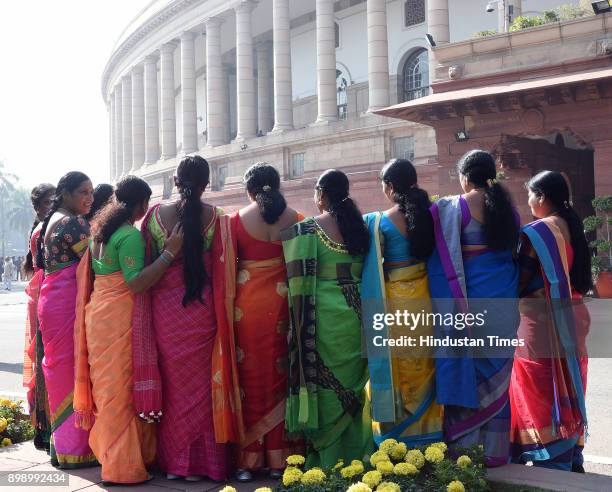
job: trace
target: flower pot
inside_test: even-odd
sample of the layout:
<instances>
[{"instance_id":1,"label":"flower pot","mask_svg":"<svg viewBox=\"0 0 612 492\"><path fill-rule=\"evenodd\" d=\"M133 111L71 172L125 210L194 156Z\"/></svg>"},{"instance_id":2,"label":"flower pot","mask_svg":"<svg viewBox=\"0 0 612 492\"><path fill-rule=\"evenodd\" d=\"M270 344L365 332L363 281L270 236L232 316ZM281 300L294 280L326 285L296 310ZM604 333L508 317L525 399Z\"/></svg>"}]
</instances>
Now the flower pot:
<instances>
[{"instance_id":1,"label":"flower pot","mask_svg":"<svg viewBox=\"0 0 612 492\"><path fill-rule=\"evenodd\" d=\"M600 298L605 298L607 299L612 298L612 272L608 271L604 271L599 274L597 283L596 284L596 289L598 294Z\"/></svg>"}]
</instances>

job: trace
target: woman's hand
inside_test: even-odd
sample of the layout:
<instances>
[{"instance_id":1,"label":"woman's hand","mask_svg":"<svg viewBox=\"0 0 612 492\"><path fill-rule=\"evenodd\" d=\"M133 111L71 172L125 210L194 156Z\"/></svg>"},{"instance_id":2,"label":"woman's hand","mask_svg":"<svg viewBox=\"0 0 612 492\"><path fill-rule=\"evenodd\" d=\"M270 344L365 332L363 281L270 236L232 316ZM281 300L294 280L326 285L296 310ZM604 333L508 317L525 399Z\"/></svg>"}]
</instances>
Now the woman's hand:
<instances>
[{"instance_id":1,"label":"woman's hand","mask_svg":"<svg viewBox=\"0 0 612 492\"><path fill-rule=\"evenodd\" d=\"M183 243L184 237L182 228L178 222L171 231L170 237L166 240L164 245L164 249L168 251L175 256L181 251Z\"/></svg>"}]
</instances>

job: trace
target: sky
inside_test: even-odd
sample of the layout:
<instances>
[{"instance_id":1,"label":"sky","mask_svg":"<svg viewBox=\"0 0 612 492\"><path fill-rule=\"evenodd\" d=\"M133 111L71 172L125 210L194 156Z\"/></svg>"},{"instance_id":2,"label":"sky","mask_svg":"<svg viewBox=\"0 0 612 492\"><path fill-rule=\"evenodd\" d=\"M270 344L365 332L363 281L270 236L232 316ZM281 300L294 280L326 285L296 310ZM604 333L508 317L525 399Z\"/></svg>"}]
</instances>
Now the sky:
<instances>
[{"instance_id":1,"label":"sky","mask_svg":"<svg viewBox=\"0 0 612 492\"><path fill-rule=\"evenodd\" d=\"M2 0L0 4L0 159L9 171L17 174L21 187L30 188L41 182L56 183L62 175L71 170L80 170L89 175L94 184L109 180L109 127L108 112L101 93L101 75L115 43L122 30L151 0L44 0L14 1Z\"/></svg>"}]
</instances>

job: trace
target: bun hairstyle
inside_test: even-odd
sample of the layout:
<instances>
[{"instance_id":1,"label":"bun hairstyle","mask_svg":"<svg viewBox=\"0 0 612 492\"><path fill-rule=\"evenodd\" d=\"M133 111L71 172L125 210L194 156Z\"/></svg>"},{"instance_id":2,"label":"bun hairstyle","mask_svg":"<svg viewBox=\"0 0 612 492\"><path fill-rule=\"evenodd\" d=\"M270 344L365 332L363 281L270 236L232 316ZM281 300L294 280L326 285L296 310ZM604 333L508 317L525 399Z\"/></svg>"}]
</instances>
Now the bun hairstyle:
<instances>
[{"instance_id":1,"label":"bun hairstyle","mask_svg":"<svg viewBox=\"0 0 612 492\"><path fill-rule=\"evenodd\" d=\"M105 205L95 216L92 226L92 233L94 241L103 244L107 244L114 233L127 221L132 217L134 212L144 201L149 200L152 193L151 189L144 179L135 176L129 175L121 179L117 184L113 200Z\"/></svg>"},{"instance_id":2,"label":"bun hairstyle","mask_svg":"<svg viewBox=\"0 0 612 492\"><path fill-rule=\"evenodd\" d=\"M87 220L90 221L95 217L96 213L104 207L109 201L112 197L114 192L113 186L109 184L104 183L96 186L93 193L93 201L92 205L88 214L83 217Z\"/></svg>"},{"instance_id":3,"label":"bun hairstyle","mask_svg":"<svg viewBox=\"0 0 612 492\"><path fill-rule=\"evenodd\" d=\"M510 195L496 180L496 167L494 158L488 152L481 150L472 150L465 154L460 160L457 167L459 173L466 177L475 187L484 189L484 222L483 226L488 248L494 250L516 250L520 229L518 224Z\"/></svg>"},{"instance_id":4,"label":"bun hairstyle","mask_svg":"<svg viewBox=\"0 0 612 492\"><path fill-rule=\"evenodd\" d=\"M60 180L55 190L53 203L48 213L42 222L41 231L37 241L37 265L42 268L44 264L44 237L51 217L62 205L64 192L73 193L80 185L86 181L89 181L89 177L84 173L77 171L72 171L63 176Z\"/></svg>"},{"instance_id":5,"label":"bun hairstyle","mask_svg":"<svg viewBox=\"0 0 612 492\"><path fill-rule=\"evenodd\" d=\"M49 183L42 183L31 190L30 198L33 208L37 212L37 216L34 220L30 232L29 237L30 239L39 222L38 215L38 209L40 208L42 200L48 195L55 192L55 186ZM31 274L34 270L33 259L33 255L31 249L28 249L28 252L25 258L23 265L24 272L27 274Z\"/></svg>"},{"instance_id":6,"label":"bun hairstyle","mask_svg":"<svg viewBox=\"0 0 612 492\"><path fill-rule=\"evenodd\" d=\"M277 170L271 165L266 163L261 162L255 164L248 168L243 178L247 192L255 199L262 217L267 224L275 224L287 207L286 201L280 190L280 176Z\"/></svg>"},{"instance_id":7,"label":"bun hairstyle","mask_svg":"<svg viewBox=\"0 0 612 492\"><path fill-rule=\"evenodd\" d=\"M566 221L569 229L574 258L570 273L570 280L573 288L582 294L586 294L592 287L591 266L591 258L587 240L584 233L583 224L571 203L569 187L565 178L561 173L554 171L542 171L530 179L526 187L538 197L544 196L556 210L557 214Z\"/></svg>"},{"instance_id":8,"label":"bun hairstyle","mask_svg":"<svg viewBox=\"0 0 612 492\"><path fill-rule=\"evenodd\" d=\"M345 173L339 170L332 169L326 171L319 177L315 188L323 193L328 203L328 212L336 221L344 242L349 254L354 255L366 254L369 246L369 234L362 217L361 212L349 195L349 181Z\"/></svg>"},{"instance_id":9,"label":"bun hairstyle","mask_svg":"<svg viewBox=\"0 0 612 492\"><path fill-rule=\"evenodd\" d=\"M400 212L404 215L410 244L410 254L420 260L424 260L432 254L435 244L433 219L429 210L431 203L428 193L417 186L417 173L415 168L409 160L403 159L393 159L386 164L381 171L380 178L386 184L392 186L393 191L392 196L393 201L398 204Z\"/></svg>"},{"instance_id":10,"label":"bun hairstyle","mask_svg":"<svg viewBox=\"0 0 612 492\"><path fill-rule=\"evenodd\" d=\"M185 291L182 301L183 308L192 300L203 302L202 294L208 276L205 267L203 258L204 248L203 227L202 220L203 206L201 200L201 195L209 183L210 172L208 162L200 156L186 156L179 164L176 174L176 183L181 199L178 205L178 221L182 228L184 236L184 240L182 248L183 258L183 275L185 286Z\"/></svg>"}]
</instances>

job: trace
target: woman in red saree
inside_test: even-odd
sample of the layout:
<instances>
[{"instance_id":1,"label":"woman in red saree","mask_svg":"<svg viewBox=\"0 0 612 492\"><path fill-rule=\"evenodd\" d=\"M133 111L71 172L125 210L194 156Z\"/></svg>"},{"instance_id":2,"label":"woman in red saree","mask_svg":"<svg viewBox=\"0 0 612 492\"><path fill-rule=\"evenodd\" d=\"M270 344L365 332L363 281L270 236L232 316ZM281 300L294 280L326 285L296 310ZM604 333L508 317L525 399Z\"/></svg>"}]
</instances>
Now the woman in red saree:
<instances>
[{"instance_id":1,"label":"woman in red saree","mask_svg":"<svg viewBox=\"0 0 612 492\"><path fill-rule=\"evenodd\" d=\"M76 271L81 258L87 248L89 233L89 224L80 216L89 212L93 199L93 188L88 176L79 172L70 172L61 178L56 189L53 206L42 224L37 247L37 265L44 265L45 275L40 291L38 307L39 326L44 347L42 366L46 385L50 413L51 441L50 445L51 463L61 468L75 468L94 465L96 461L88 443L89 432L76 427L73 409L74 374L74 331L77 288Z\"/></svg>"},{"instance_id":2,"label":"woman in red saree","mask_svg":"<svg viewBox=\"0 0 612 492\"><path fill-rule=\"evenodd\" d=\"M42 224L52 205L55 192L55 186L48 183L43 183L32 189L31 200L36 216L30 236L29 251L23 266L25 274L29 280L24 291L27 297L26 327L25 334L23 380L23 386L28 388L27 397L32 423L35 430L34 444L37 449L43 449L49 451L50 436L48 403L41 362L44 355L38 320L38 300L44 273L42 267L35 263L37 244Z\"/></svg>"},{"instance_id":3,"label":"woman in red saree","mask_svg":"<svg viewBox=\"0 0 612 492\"><path fill-rule=\"evenodd\" d=\"M525 342L525 348L518 348L515 356L510 389L511 415L511 437L513 460L520 463L531 461L537 466L584 473L582 452L584 433L587 423L585 397L588 359L585 346L590 320L588 311L582 302L582 297L591 287L590 256L581 221L571 205L568 184L559 172L543 171L531 179L527 185L531 212L538 220L524 226L519 253L521 269L521 321L517 337Z\"/></svg>"},{"instance_id":4,"label":"woman in red saree","mask_svg":"<svg viewBox=\"0 0 612 492\"><path fill-rule=\"evenodd\" d=\"M232 240L236 246L237 272L236 277L224 279L224 283L233 283L236 294L234 304L234 332L239 383L242 394L242 407L245 435L238 448L236 479L247 482L253 479L252 472L268 467L272 478L280 478L287 457L296 451L296 444L286 437L284 424L287 383L287 354L288 310L285 267L280 239L280 231L291 226L303 217L288 206L280 190L280 177L277 170L269 164L259 163L250 167L244 175L244 181L251 204L230 217Z\"/></svg>"},{"instance_id":5,"label":"woman in red saree","mask_svg":"<svg viewBox=\"0 0 612 492\"><path fill-rule=\"evenodd\" d=\"M189 480L199 480L206 476L214 480L224 480L229 472L227 447L216 442L213 424L213 410L211 384L211 360L217 330L212 292L210 247L221 210L200 201L209 180L209 165L201 156L185 157L178 166L175 182L180 194L180 199L151 207L142 224L146 247L145 265L158 257L173 227L179 223L184 235L182 250L150 293L150 309L138 308L150 322L141 319L140 328L134 332L135 405L138 412L147 415L162 413L158 427L157 456L159 466L170 479L184 477Z\"/></svg>"}]
</instances>

